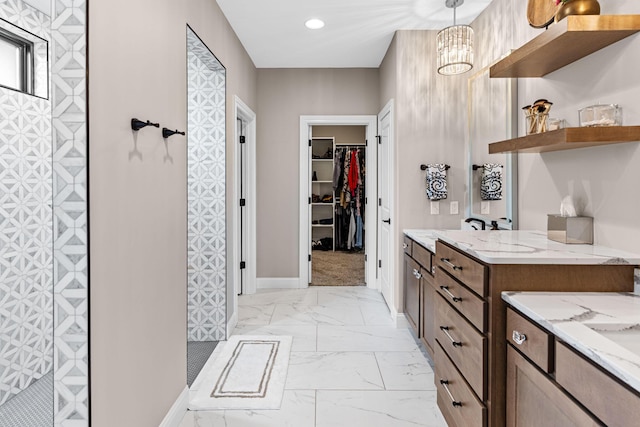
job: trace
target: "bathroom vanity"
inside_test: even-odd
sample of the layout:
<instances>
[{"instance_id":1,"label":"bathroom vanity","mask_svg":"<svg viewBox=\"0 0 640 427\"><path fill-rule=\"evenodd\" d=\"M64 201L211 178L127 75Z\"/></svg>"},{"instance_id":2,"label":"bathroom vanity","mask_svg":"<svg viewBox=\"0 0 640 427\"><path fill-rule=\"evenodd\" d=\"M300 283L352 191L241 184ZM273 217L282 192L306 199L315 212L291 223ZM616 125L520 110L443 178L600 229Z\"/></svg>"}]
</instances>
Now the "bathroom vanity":
<instances>
[{"instance_id":1,"label":"bathroom vanity","mask_svg":"<svg viewBox=\"0 0 640 427\"><path fill-rule=\"evenodd\" d=\"M541 425L588 426L594 425L621 426L637 425L640 416L640 296L632 294L556 293L503 293L502 298L508 304L506 337L507 349L507 426Z\"/></svg>"},{"instance_id":2,"label":"bathroom vanity","mask_svg":"<svg viewBox=\"0 0 640 427\"><path fill-rule=\"evenodd\" d=\"M506 426L507 346L505 339L507 319L506 303L501 299L503 291L625 292L633 291L634 266L640 264L640 256L597 246L585 245L567 245L547 240L546 233L529 231L432 231L432 235L436 240L432 260L431 277L418 287L422 294L417 310L418 318L422 317L424 326L433 321L434 338L431 345L435 366L435 380L438 393L438 404L449 426ZM422 331L418 326L419 335L428 343L426 326ZM409 238L412 245L417 241Z\"/></svg>"},{"instance_id":3,"label":"bathroom vanity","mask_svg":"<svg viewBox=\"0 0 640 427\"><path fill-rule=\"evenodd\" d=\"M434 261L435 245L436 238L431 230L405 230L403 245L404 254L403 267L404 290L403 297L403 311L407 320L413 329L417 337L421 339L432 359L434 355L435 326L434 305L436 291L434 279L435 267Z\"/></svg>"}]
</instances>

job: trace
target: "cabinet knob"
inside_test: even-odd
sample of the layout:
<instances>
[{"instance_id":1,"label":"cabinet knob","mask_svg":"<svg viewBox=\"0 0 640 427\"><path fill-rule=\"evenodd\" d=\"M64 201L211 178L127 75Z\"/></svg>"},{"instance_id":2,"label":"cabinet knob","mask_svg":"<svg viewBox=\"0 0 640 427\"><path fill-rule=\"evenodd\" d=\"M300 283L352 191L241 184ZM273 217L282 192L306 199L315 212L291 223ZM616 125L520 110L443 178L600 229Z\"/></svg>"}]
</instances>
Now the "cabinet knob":
<instances>
[{"instance_id":1,"label":"cabinet knob","mask_svg":"<svg viewBox=\"0 0 640 427\"><path fill-rule=\"evenodd\" d=\"M407 249L408 248L408 244L407 243L403 243L403 249Z\"/></svg>"},{"instance_id":2,"label":"cabinet knob","mask_svg":"<svg viewBox=\"0 0 640 427\"><path fill-rule=\"evenodd\" d=\"M512 334L512 338L515 343L519 345L521 345L525 342L527 338L526 335L514 330Z\"/></svg>"},{"instance_id":3,"label":"cabinet knob","mask_svg":"<svg viewBox=\"0 0 640 427\"><path fill-rule=\"evenodd\" d=\"M418 279L420 279L422 276L418 270L417 269L413 269L413 275Z\"/></svg>"}]
</instances>

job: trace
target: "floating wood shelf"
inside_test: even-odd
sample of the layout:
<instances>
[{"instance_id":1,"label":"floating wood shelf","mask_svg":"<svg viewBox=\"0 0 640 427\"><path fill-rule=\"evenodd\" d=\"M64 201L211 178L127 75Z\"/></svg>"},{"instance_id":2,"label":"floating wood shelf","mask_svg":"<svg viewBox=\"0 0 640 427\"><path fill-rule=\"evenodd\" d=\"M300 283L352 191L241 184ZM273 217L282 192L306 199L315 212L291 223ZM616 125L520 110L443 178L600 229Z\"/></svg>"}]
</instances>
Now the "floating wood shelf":
<instances>
[{"instance_id":1,"label":"floating wood shelf","mask_svg":"<svg viewBox=\"0 0 640 427\"><path fill-rule=\"evenodd\" d=\"M496 78L540 77L557 70L635 33L640 31L640 15L591 15L585 16L571 15L559 22L553 24L545 31L538 36L495 64L490 69L490 78Z\"/></svg>"},{"instance_id":2,"label":"floating wood shelf","mask_svg":"<svg viewBox=\"0 0 640 427\"><path fill-rule=\"evenodd\" d=\"M614 126L610 127L586 127L568 128L531 135L489 144L489 154L518 152L523 153L537 153L572 149L628 142L640 141L640 126Z\"/></svg>"}]
</instances>

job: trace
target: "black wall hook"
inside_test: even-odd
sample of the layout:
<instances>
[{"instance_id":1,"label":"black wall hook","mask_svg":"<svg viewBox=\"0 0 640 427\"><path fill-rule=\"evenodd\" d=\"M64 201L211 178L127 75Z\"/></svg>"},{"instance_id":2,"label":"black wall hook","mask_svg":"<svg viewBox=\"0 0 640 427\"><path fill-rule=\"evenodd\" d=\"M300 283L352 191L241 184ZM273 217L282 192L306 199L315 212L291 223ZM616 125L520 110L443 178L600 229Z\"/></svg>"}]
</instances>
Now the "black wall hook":
<instances>
[{"instance_id":1,"label":"black wall hook","mask_svg":"<svg viewBox=\"0 0 640 427\"><path fill-rule=\"evenodd\" d=\"M171 136L176 134L185 135L185 132L181 132L177 130L174 131L169 129L165 127L165 128L162 129L162 134L165 139L170 137Z\"/></svg>"},{"instance_id":2,"label":"black wall hook","mask_svg":"<svg viewBox=\"0 0 640 427\"><path fill-rule=\"evenodd\" d=\"M423 164L421 164L420 167L421 170L424 171L428 169L428 166ZM451 167L449 165L445 165L445 170L449 170Z\"/></svg>"},{"instance_id":3,"label":"black wall hook","mask_svg":"<svg viewBox=\"0 0 640 427\"><path fill-rule=\"evenodd\" d=\"M472 165L472 169L475 171L479 169L484 169L484 166L482 165L474 165L476 164Z\"/></svg>"},{"instance_id":4,"label":"black wall hook","mask_svg":"<svg viewBox=\"0 0 640 427\"><path fill-rule=\"evenodd\" d=\"M131 121L131 128L135 131L137 131L147 126L153 126L157 128L159 127L159 123L153 123L148 120L145 122L140 120L136 118L132 118Z\"/></svg>"}]
</instances>

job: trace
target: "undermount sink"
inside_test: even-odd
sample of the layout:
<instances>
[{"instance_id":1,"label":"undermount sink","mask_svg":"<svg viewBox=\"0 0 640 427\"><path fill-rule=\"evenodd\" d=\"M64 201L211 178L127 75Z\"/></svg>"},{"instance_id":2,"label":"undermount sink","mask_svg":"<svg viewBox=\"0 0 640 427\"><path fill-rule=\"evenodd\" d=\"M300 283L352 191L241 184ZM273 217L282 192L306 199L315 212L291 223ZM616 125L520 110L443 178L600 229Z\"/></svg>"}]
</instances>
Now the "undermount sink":
<instances>
[{"instance_id":1,"label":"undermount sink","mask_svg":"<svg viewBox=\"0 0 640 427\"><path fill-rule=\"evenodd\" d=\"M607 339L639 356L640 356L640 324L624 323L584 323L585 326Z\"/></svg>"}]
</instances>

